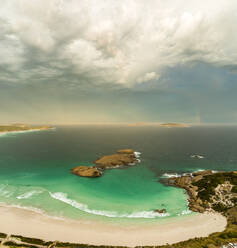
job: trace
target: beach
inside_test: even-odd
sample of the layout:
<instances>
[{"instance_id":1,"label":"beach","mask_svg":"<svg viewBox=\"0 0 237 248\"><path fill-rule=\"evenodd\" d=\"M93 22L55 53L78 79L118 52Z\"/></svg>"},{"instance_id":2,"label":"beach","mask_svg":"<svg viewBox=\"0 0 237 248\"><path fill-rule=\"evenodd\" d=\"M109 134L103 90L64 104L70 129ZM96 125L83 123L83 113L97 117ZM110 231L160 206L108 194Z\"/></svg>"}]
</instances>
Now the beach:
<instances>
[{"instance_id":1,"label":"beach","mask_svg":"<svg viewBox=\"0 0 237 248\"><path fill-rule=\"evenodd\" d=\"M30 210L4 205L0 205L1 227L0 231L9 234L15 234L30 237L34 237L43 239L47 241L53 241L55 240L65 242L90 244L95 245L107 245L126 246L133 247L143 245L163 245L167 243L170 244L196 237L204 237L214 232L224 231L226 224L226 218L219 214L204 213L206 214L198 214L181 219L183 220L172 221L160 224L159 223L145 226L140 225L122 226L107 223L92 221L76 221L68 219L58 219L51 217Z\"/></svg>"}]
</instances>

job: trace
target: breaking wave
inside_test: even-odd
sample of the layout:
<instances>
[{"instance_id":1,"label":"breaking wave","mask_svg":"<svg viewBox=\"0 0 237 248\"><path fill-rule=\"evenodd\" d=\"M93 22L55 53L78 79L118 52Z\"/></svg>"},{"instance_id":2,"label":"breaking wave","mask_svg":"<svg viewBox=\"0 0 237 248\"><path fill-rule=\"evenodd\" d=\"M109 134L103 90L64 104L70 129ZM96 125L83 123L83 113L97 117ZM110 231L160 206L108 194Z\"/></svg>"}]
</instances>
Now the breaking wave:
<instances>
[{"instance_id":1,"label":"breaking wave","mask_svg":"<svg viewBox=\"0 0 237 248\"><path fill-rule=\"evenodd\" d=\"M8 190L7 185L0 185L0 196L2 196L8 198L13 195L14 191L12 191Z\"/></svg>"},{"instance_id":2,"label":"breaking wave","mask_svg":"<svg viewBox=\"0 0 237 248\"><path fill-rule=\"evenodd\" d=\"M169 216L169 214L168 213L162 214L156 213L153 211L148 211L134 212L130 214L128 213L120 214L114 211L105 211L99 210L89 209L89 207L85 204L80 203L67 197L67 194L61 192L57 192L55 193L49 192L50 196L55 199L70 205L80 210L91 214L109 217L114 218L152 218Z\"/></svg>"},{"instance_id":3,"label":"breaking wave","mask_svg":"<svg viewBox=\"0 0 237 248\"><path fill-rule=\"evenodd\" d=\"M34 190L32 191L30 191L20 195L15 198L20 199L27 199L33 196L34 195L42 193L42 191L38 191Z\"/></svg>"},{"instance_id":4,"label":"breaking wave","mask_svg":"<svg viewBox=\"0 0 237 248\"><path fill-rule=\"evenodd\" d=\"M14 204L7 204L4 202L0 202L0 206L9 207L22 209L30 211L41 214L44 214L45 215L44 211L38 208L37 208L30 206L25 206Z\"/></svg>"},{"instance_id":5,"label":"breaking wave","mask_svg":"<svg viewBox=\"0 0 237 248\"><path fill-rule=\"evenodd\" d=\"M193 176L193 172L189 172L191 173L184 173L180 174L176 173L165 173L160 177L165 178L179 177L189 175ZM194 172L198 172L205 171L204 169L198 169L194 170ZM212 173L216 173L219 171L212 170L211 169Z\"/></svg>"},{"instance_id":6,"label":"breaking wave","mask_svg":"<svg viewBox=\"0 0 237 248\"><path fill-rule=\"evenodd\" d=\"M136 151L135 150L134 154L137 159L140 158L141 153Z\"/></svg>"},{"instance_id":7,"label":"breaking wave","mask_svg":"<svg viewBox=\"0 0 237 248\"><path fill-rule=\"evenodd\" d=\"M192 175L192 173L184 173L180 174L176 173L165 173L161 176L164 178L166 178L179 177L188 175Z\"/></svg>"},{"instance_id":8,"label":"breaking wave","mask_svg":"<svg viewBox=\"0 0 237 248\"><path fill-rule=\"evenodd\" d=\"M165 173L161 176L166 178L179 177L183 175L176 173L175 173Z\"/></svg>"},{"instance_id":9,"label":"breaking wave","mask_svg":"<svg viewBox=\"0 0 237 248\"><path fill-rule=\"evenodd\" d=\"M187 215L192 213L192 211L188 209L184 210L180 213L182 214L178 214L179 216L183 215Z\"/></svg>"},{"instance_id":10,"label":"breaking wave","mask_svg":"<svg viewBox=\"0 0 237 248\"><path fill-rule=\"evenodd\" d=\"M2 136L6 136L10 135L11 136L13 134L21 134L33 132L46 131L50 131L48 130L54 131L56 130L55 126L54 128L51 128L46 130L38 129L22 130L18 131L14 131L0 132L0 137Z\"/></svg>"}]
</instances>

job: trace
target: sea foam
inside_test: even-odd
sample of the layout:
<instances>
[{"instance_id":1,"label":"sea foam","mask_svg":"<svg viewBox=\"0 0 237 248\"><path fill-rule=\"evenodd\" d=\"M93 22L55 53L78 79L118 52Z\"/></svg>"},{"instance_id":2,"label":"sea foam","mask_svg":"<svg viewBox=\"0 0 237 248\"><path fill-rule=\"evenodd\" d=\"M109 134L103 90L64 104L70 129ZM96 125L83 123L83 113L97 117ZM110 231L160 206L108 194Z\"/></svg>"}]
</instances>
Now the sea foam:
<instances>
[{"instance_id":1,"label":"sea foam","mask_svg":"<svg viewBox=\"0 0 237 248\"><path fill-rule=\"evenodd\" d=\"M191 210L187 209L185 210L184 210L181 212L182 213L177 215L184 215L191 214L193 212Z\"/></svg>"},{"instance_id":2,"label":"sea foam","mask_svg":"<svg viewBox=\"0 0 237 248\"><path fill-rule=\"evenodd\" d=\"M167 178L177 177L181 177L183 175L176 173L165 173L161 176Z\"/></svg>"},{"instance_id":3,"label":"sea foam","mask_svg":"<svg viewBox=\"0 0 237 248\"><path fill-rule=\"evenodd\" d=\"M42 193L42 191L38 191L34 190L32 191L30 191L20 195L15 198L20 199L26 199L30 198L34 195Z\"/></svg>"},{"instance_id":4,"label":"sea foam","mask_svg":"<svg viewBox=\"0 0 237 248\"><path fill-rule=\"evenodd\" d=\"M141 152L139 152L135 151L134 154L137 159L140 158Z\"/></svg>"},{"instance_id":5,"label":"sea foam","mask_svg":"<svg viewBox=\"0 0 237 248\"><path fill-rule=\"evenodd\" d=\"M145 211L129 213L120 214L114 211L108 211L89 209L89 208L86 204L80 203L76 201L69 198L68 198L67 194L61 192L57 192L55 193L49 192L50 196L53 198L63 202L72 206L80 210L91 214L109 217L114 218L152 218L169 216L169 214L168 213L162 214L157 213L153 211Z\"/></svg>"},{"instance_id":6,"label":"sea foam","mask_svg":"<svg viewBox=\"0 0 237 248\"><path fill-rule=\"evenodd\" d=\"M0 196L7 197L7 198L13 195L14 192L12 191L7 190L7 185L0 185Z\"/></svg>"},{"instance_id":7,"label":"sea foam","mask_svg":"<svg viewBox=\"0 0 237 248\"><path fill-rule=\"evenodd\" d=\"M14 131L0 132L0 137L3 136L14 134L30 133L31 132L47 131L54 131L56 130L55 126L54 128L46 129L45 130L41 129L34 129L26 130Z\"/></svg>"}]
</instances>

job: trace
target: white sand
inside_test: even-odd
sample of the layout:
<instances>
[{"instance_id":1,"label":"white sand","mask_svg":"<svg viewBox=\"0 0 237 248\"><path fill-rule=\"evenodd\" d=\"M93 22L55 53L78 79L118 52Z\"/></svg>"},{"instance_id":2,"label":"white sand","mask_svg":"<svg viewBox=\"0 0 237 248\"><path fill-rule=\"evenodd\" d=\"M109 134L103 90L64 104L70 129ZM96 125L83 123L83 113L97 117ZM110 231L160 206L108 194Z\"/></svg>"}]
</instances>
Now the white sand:
<instances>
[{"instance_id":1,"label":"white sand","mask_svg":"<svg viewBox=\"0 0 237 248\"><path fill-rule=\"evenodd\" d=\"M198 214L173 222L158 224L160 223L149 225L121 226L90 221L86 222L69 220L62 220L49 217L29 210L5 206L0 206L0 215L1 217L0 232L11 234L15 234L43 239L47 241L52 241L56 240L60 241L99 245L115 245L128 246L132 247L142 245L162 245L168 243L170 244L196 237L202 237L207 236L211 233L224 230L227 223L225 218L218 214Z\"/></svg>"}]
</instances>

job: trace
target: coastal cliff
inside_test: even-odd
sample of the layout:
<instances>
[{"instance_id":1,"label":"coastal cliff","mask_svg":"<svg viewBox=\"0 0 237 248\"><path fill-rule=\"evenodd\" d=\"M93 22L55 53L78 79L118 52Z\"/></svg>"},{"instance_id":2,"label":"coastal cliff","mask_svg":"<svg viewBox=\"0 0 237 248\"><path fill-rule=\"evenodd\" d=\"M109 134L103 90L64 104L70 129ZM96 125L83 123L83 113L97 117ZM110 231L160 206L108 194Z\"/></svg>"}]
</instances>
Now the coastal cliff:
<instances>
[{"instance_id":1,"label":"coastal cliff","mask_svg":"<svg viewBox=\"0 0 237 248\"><path fill-rule=\"evenodd\" d=\"M103 156L95 161L94 162L95 166L78 166L72 169L71 168L71 173L82 177L99 177L103 175L103 171L107 169L126 167L130 165L134 165L140 161L138 158L139 157L138 153L135 152L131 149L125 149L123 150L118 150L115 154Z\"/></svg>"}]
</instances>

